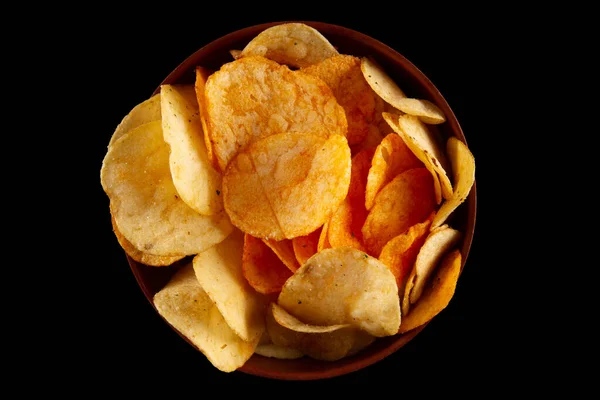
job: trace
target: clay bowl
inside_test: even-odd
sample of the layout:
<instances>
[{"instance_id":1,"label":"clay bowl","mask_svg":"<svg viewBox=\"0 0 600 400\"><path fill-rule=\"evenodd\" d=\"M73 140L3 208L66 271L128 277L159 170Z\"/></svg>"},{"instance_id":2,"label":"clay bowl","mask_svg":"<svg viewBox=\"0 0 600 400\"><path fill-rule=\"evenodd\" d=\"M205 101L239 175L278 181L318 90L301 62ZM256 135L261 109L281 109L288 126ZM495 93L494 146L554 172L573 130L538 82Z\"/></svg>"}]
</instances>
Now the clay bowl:
<instances>
[{"instance_id":1,"label":"clay bowl","mask_svg":"<svg viewBox=\"0 0 600 400\"><path fill-rule=\"evenodd\" d=\"M430 100L442 109L448 119L445 123L437 126L443 138L454 136L466 142L463 132L452 110L443 96L428 78L406 58L393 49L373 38L348 28L325 23L307 21L306 23L321 32L340 52L357 56L372 56L409 96ZM416 336L425 326L403 334L379 339L369 347L356 355L334 362L322 362L305 357L297 360L281 360L255 355L239 370L245 373L268 378L287 380L311 380L329 378L353 372L369 366L399 350ZM194 83L194 67L199 65L216 70L224 63L233 60L229 50L240 49L261 31L280 22L252 26L230 33L206 45L187 58L168 75L161 84L186 83ZM183 265L183 261L169 268L160 268L145 266L127 257L132 271L143 292L152 305L153 295L162 288L177 269ZM462 260L463 268L468 256L473 237L476 215L476 188L474 185L467 200L453 214L448 222L453 227L463 232L463 239L459 245L463 256ZM181 333L181 337L193 346ZM154 93L160 91L159 86Z\"/></svg>"}]
</instances>

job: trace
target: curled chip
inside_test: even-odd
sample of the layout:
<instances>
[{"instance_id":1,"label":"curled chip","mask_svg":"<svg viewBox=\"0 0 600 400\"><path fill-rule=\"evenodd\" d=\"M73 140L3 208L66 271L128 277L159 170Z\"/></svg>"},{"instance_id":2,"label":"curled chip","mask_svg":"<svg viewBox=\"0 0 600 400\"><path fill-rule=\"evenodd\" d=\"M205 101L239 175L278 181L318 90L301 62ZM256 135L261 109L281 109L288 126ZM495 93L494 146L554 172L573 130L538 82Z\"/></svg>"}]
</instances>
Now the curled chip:
<instances>
[{"instance_id":1,"label":"curled chip","mask_svg":"<svg viewBox=\"0 0 600 400\"><path fill-rule=\"evenodd\" d=\"M101 184L109 198L114 217L120 232L138 249L152 255L168 256L194 255L220 242L232 232L232 226L227 215L224 211L208 216L199 214L182 201L173 183L169 163L169 147L164 140L160 120L142 125L128 132L111 145L103 161L101 172Z\"/></svg>"},{"instance_id":2,"label":"curled chip","mask_svg":"<svg viewBox=\"0 0 600 400\"><path fill-rule=\"evenodd\" d=\"M339 53L328 40L317 30L308 25L301 23L283 23L268 28L264 30L251 40L237 56L231 54L236 58L250 56L262 56L275 61L281 64L286 64L295 67L305 67L322 61Z\"/></svg>"},{"instance_id":3,"label":"curled chip","mask_svg":"<svg viewBox=\"0 0 600 400\"><path fill-rule=\"evenodd\" d=\"M388 241L405 231L415 224L423 221L435 210L436 206L434 191L431 175L426 169L421 167L408 170L398 175L382 189L375 198L374 204L369 213L362 229L364 242L369 253L378 258L381 250Z\"/></svg>"},{"instance_id":4,"label":"curled chip","mask_svg":"<svg viewBox=\"0 0 600 400\"><path fill-rule=\"evenodd\" d=\"M283 263L291 272L295 272L300 266L296 258L293 247L292 240L286 239L278 241L270 239L263 239L263 241L277 256Z\"/></svg>"},{"instance_id":5,"label":"curled chip","mask_svg":"<svg viewBox=\"0 0 600 400\"><path fill-rule=\"evenodd\" d=\"M445 116L441 109L429 100L412 98L406 98L398 99L398 101L394 106L399 110L407 114L418 117L423 122L429 124L440 124L446 121Z\"/></svg>"},{"instance_id":6,"label":"curled chip","mask_svg":"<svg viewBox=\"0 0 600 400\"><path fill-rule=\"evenodd\" d=\"M309 234L322 225L337 208L346 196L348 191L351 167L350 150L344 136L334 134L327 139L317 135L297 133L283 133L270 136L253 143L236 157L226 171L223 180L224 204L233 224L243 231L259 238L279 240L288 239Z\"/></svg>"},{"instance_id":7,"label":"curled chip","mask_svg":"<svg viewBox=\"0 0 600 400\"><path fill-rule=\"evenodd\" d=\"M433 272L438 266L440 261L456 244L462 235L458 230L452 228L447 225L443 225L439 227L431 229L418 253L412 270L407 280L402 301L402 310L403 314L407 314L411 306L419 300L425 286L429 280Z\"/></svg>"},{"instance_id":8,"label":"curled chip","mask_svg":"<svg viewBox=\"0 0 600 400\"><path fill-rule=\"evenodd\" d=\"M133 107L130 111L121 121L113 133L109 142L109 147L119 138L126 133L135 128L146 123L159 120L161 119L161 97L159 93L145 100Z\"/></svg>"},{"instance_id":9,"label":"curled chip","mask_svg":"<svg viewBox=\"0 0 600 400\"><path fill-rule=\"evenodd\" d=\"M136 261L146 265L159 267L162 266L168 266L184 258L186 256L157 256L143 252L133 246L119 231L113 216L111 214L111 221L114 233L120 245L126 253L129 256Z\"/></svg>"},{"instance_id":10,"label":"curled chip","mask_svg":"<svg viewBox=\"0 0 600 400\"><path fill-rule=\"evenodd\" d=\"M279 293L284 283L293 273L287 268L270 247L266 245L263 241L248 234L244 234L244 241L242 263L242 269L243 275L247 282L258 292L264 294Z\"/></svg>"},{"instance_id":11,"label":"curled chip","mask_svg":"<svg viewBox=\"0 0 600 400\"><path fill-rule=\"evenodd\" d=\"M288 67L262 57L253 56L241 58L227 63L207 78L205 89L208 131L212 148L221 171L225 170L232 158L250 144L262 138L275 134L286 132L309 133L326 137L337 134L345 136L347 131L347 123L344 110L338 103L331 89L319 78L297 71L292 71Z\"/></svg>"},{"instance_id":12,"label":"curled chip","mask_svg":"<svg viewBox=\"0 0 600 400\"><path fill-rule=\"evenodd\" d=\"M323 250L313 256L286 281L278 297L277 303L291 314L306 324L327 326L350 324L357 328L377 337L393 335L397 332L400 322L400 304L395 277L385 264L361 251L348 247L340 247Z\"/></svg>"},{"instance_id":13,"label":"curled chip","mask_svg":"<svg viewBox=\"0 0 600 400\"><path fill-rule=\"evenodd\" d=\"M196 277L201 286L215 304L225 320L234 332L244 340L254 342L260 338L264 330L264 321L266 302L262 296L253 290L244 277L242 270L242 256L244 244L244 234L238 230L234 230L224 241L196 255L193 260L193 266Z\"/></svg>"},{"instance_id":14,"label":"curled chip","mask_svg":"<svg viewBox=\"0 0 600 400\"><path fill-rule=\"evenodd\" d=\"M367 182L367 177L371 163L371 159L374 153L375 149L365 149L352 157L351 178L348 193L344 201L332 216L329 222L328 239L331 247L340 247L349 246L365 252L361 230L366 219L367 213L365 206L365 189Z\"/></svg>"},{"instance_id":15,"label":"curled chip","mask_svg":"<svg viewBox=\"0 0 600 400\"><path fill-rule=\"evenodd\" d=\"M322 225L319 239L317 245L317 252L319 252L324 249L329 248L331 248L331 246L328 239L328 231L329 221L327 221Z\"/></svg>"},{"instance_id":16,"label":"curled chip","mask_svg":"<svg viewBox=\"0 0 600 400\"><path fill-rule=\"evenodd\" d=\"M475 181L475 161L473 156L466 144L454 137L450 137L447 142L446 148L448 157L452 167L454 190L451 197L442 203L432 224L432 229L444 223L451 213L461 204L465 201Z\"/></svg>"},{"instance_id":17,"label":"curled chip","mask_svg":"<svg viewBox=\"0 0 600 400\"><path fill-rule=\"evenodd\" d=\"M302 72L315 76L323 80L332 90L338 102L344 109L348 126L347 137L349 145L360 143L368 134L370 125L374 124L380 114L376 111L383 109L383 101L371 88L364 78L361 69L361 61L359 57L343 54L337 54L318 63L302 69Z\"/></svg>"},{"instance_id":18,"label":"curled chip","mask_svg":"<svg viewBox=\"0 0 600 400\"><path fill-rule=\"evenodd\" d=\"M271 303L266 318L266 328L273 342L279 346L296 349L302 353L314 359L329 361L338 360L347 356L351 351L355 352L369 344L369 340L372 336L347 324L321 326L306 324L299 320L275 303Z\"/></svg>"},{"instance_id":19,"label":"curled chip","mask_svg":"<svg viewBox=\"0 0 600 400\"><path fill-rule=\"evenodd\" d=\"M318 244L322 227L319 227L314 231L306 235L296 237L292 239L292 244L295 256L300 266L304 264L308 259L318 251Z\"/></svg>"},{"instance_id":20,"label":"curled chip","mask_svg":"<svg viewBox=\"0 0 600 400\"><path fill-rule=\"evenodd\" d=\"M367 210L371 209L373 205L375 197L383 187L399 174L411 168L424 167L423 163L419 160L403 141L400 136L395 133L388 133L377 147L372 159L370 168L368 173L365 191L365 206Z\"/></svg>"},{"instance_id":21,"label":"curled chip","mask_svg":"<svg viewBox=\"0 0 600 400\"><path fill-rule=\"evenodd\" d=\"M420 298L408 314L403 316L400 328L399 333L403 333L411 330L426 323L442 311L448 305L454 294L460 273L462 256L458 249L454 249L445 255L430 282L426 285Z\"/></svg>"},{"instance_id":22,"label":"curled chip","mask_svg":"<svg viewBox=\"0 0 600 400\"><path fill-rule=\"evenodd\" d=\"M434 214L433 212L428 219L412 226L406 231L390 240L383 248L379 257L380 261L387 265L395 276L399 292L399 295L403 295L407 279L411 272L419 251L424 243L429 231Z\"/></svg>"},{"instance_id":23,"label":"curled chip","mask_svg":"<svg viewBox=\"0 0 600 400\"><path fill-rule=\"evenodd\" d=\"M170 147L170 169L173 182L181 199L194 210L203 215L210 215L220 212L223 208L222 196L220 196L222 177L212 166L207 153L194 85L161 85L161 106L163 135L165 140Z\"/></svg>"},{"instance_id":24,"label":"curled chip","mask_svg":"<svg viewBox=\"0 0 600 400\"><path fill-rule=\"evenodd\" d=\"M176 272L171 279L153 298L153 303L160 315L171 325L199 349L215 367L224 372L232 372L244 365L254 352L260 337L256 337L251 341L244 341L231 329L213 302L197 281L191 262Z\"/></svg>"}]
</instances>

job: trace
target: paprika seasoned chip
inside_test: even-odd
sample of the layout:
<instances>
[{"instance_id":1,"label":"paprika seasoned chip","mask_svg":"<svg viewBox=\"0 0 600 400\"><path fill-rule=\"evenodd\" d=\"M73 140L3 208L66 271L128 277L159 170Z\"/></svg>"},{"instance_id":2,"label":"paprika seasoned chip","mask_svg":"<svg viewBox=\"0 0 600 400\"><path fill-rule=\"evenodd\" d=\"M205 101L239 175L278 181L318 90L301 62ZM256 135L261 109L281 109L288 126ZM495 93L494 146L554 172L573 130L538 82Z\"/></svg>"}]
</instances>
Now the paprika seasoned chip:
<instances>
[{"instance_id":1,"label":"paprika seasoned chip","mask_svg":"<svg viewBox=\"0 0 600 400\"><path fill-rule=\"evenodd\" d=\"M258 292L264 294L279 293L284 283L292 274L270 247L266 245L263 241L248 234L244 234L244 240L242 262L242 269L243 275L247 282Z\"/></svg>"},{"instance_id":2,"label":"paprika seasoned chip","mask_svg":"<svg viewBox=\"0 0 600 400\"><path fill-rule=\"evenodd\" d=\"M161 107L163 136L170 148L170 156L169 160L171 175L179 196L186 204L199 213L205 215L210 215L220 212L223 208L222 196L220 196L222 179L221 174L213 168L209 159L205 142L194 85L161 85Z\"/></svg>"},{"instance_id":3,"label":"paprika seasoned chip","mask_svg":"<svg viewBox=\"0 0 600 400\"><path fill-rule=\"evenodd\" d=\"M411 168L424 167L423 163L419 160L398 135L394 133L390 133L384 137L374 153L368 173L365 191L365 206L367 210L371 209L373 205L375 197L379 191L397 175Z\"/></svg>"},{"instance_id":4,"label":"paprika seasoned chip","mask_svg":"<svg viewBox=\"0 0 600 400\"><path fill-rule=\"evenodd\" d=\"M408 314L403 316L400 328L399 333L404 333L424 324L428 322L444 309L445 309L454 295L460 273L462 256L459 249L454 249L445 255L430 282L427 283L419 300L414 306Z\"/></svg>"},{"instance_id":5,"label":"paprika seasoned chip","mask_svg":"<svg viewBox=\"0 0 600 400\"><path fill-rule=\"evenodd\" d=\"M248 56L227 63L208 77L205 87L208 131L213 151L221 171L225 171L226 167L234 156L256 140L275 134L286 132L308 133L326 137L337 134L345 136L347 131L347 123L344 110L338 103L331 89L319 78L297 71L292 71L286 66L262 57Z\"/></svg>"},{"instance_id":6,"label":"paprika seasoned chip","mask_svg":"<svg viewBox=\"0 0 600 400\"><path fill-rule=\"evenodd\" d=\"M374 204L369 212L362 230L364 242L369 254L379 258L382 249L389 240L402 233L417 223L424 221L436 208L436 204L432 178L426 168L421 167L408 170L398 175L382 189L375 198Z\"/></svg>"},{"instance_id":7,"label":"paprika seasoned chip","mask_svg":"<svg viewBox=\"0 0 600 400\"><path fill-rule=\"evenodd\" d=\"M318 244L322 228L321 226L314 231L306 235L296 237L292 239L292 244L295 256L300 266L304 264L308 259L318 251Z\"/></svg>"},{"instance_id":8,"label":"paprika seasoned chip","mask_svg":"<svg viewBox=\"0 0 600 400\"><path fill-rule=\"evenodd\" d=\"M432 229L444 223L451 213L461 204L465 201L475 181L475 161L473 155L465 143L454 137L450 137L447 142L446 151L452 167L454 190L451 197L442 203L432 224Z\"/></svg>"},{"instance_id":9,"label":"paprika seasoned chip","mask_svg":"<svg viewBox=\"0 0 600 400\"><path fill-rule=\"evenodd\" d=\"M116 223L122 235L138 249L152 255L168 256L194 255L220 242L232 232L232 226L227 215L224 211L208 216L199 214L182 201L173 183L169 163L169 147L164 140L160 120L147 123L128 132L110 146L104 159L101 170L101 184L110 201Z\"/></svg>"},{"instance_id":10,"label":"paprika seasoned chip","mask_svg":"<svg viewBox=\"0 0 600 400\"><path fill-rule=\"evenodd\" d=\"M264 331L264 319L267 301L249 285L242 272L242 258L244 243L244 234L236 228L224 241L196 255L193 259L193 267L197 279L200 285L214 303L227 323L236 334L245 341L257 342Z\"/></svg>"},{"instance_id":11,"label":"paprika seasoned chip","mask_svg":"<svg viewBox=\"0 0 600 400\"><path fill-rule=\"evenodd\" d=\"M332 90L338 102L345 110L348 130L346 135L349 145L360 143L368 134L370 125L375 124L383 107L383 101L371 88L364 78L361 69L361 60L357 57L345 54L337 54L318 63L302 69L302 72L315 76L323 80Z\"/></svg>"},{"instance_id":12,"label":"paprika seasoned chip","mask_svg":"<svg viewBox=\"0 0 600 400\"><path fill-rule=\"evenodd\" d=\"M349 147L344 136L332 135L327 139L313 134L291 133L283 133L269 136L253 143L236 157L231 167L226 170L223 180L224 196L224 204L233 224L243 231L260 238L279 240L288 239L309 234L315 230L327 220L347 195L350 179L351 160ZM239 169L240 157L247 158L250 166L254 168L254 173L249 176ZM255 213L259 207L262 213Z\"/></svg>"},{"instance_id":13,"label":"paprika seasoned chip","mask_svg":"<svg viewBox=\"0 0 600 400\"><path fill-rule=\"evenodd\" d=\"M250 56L262 56L275 61L281 64L286 64L295 67L305 67L322 61L339 53L328 40L317 30L308 25L301 23L292 22L279 24L265 29L250 41L237 56L232 53L235 58Z\"/></svg>"},{"instance_id":14,"label":"paprika seasoned chip","mask_svg":"<svg viewBox=\"0 0 600 400\"><path fill-rule=\"evenodd\" d=\"M300 266L296 258L293 247L292 240L286 239L278 241L270 239L263 239L263 241L277 256L283 263L291 272L295 272Z\"/></svg>"},{"instance_id":15,"label":"paprika seasoned chip","mask_svg":"<svg viewBox=\"0 0 600 400\"><path fill-rule=\"evenodd\" d=\"M316 325L339 325L350 324L357 328L377 337L392 335L397 332L400 322L400 303L395 277L386 265L363 252L350 247L340 247L323 250L313 256L286 281L278 297L277 303L296 318L307 324Z\"/></svg>"},{"instance_id":16,"label":"paprika seasoned chip","mask_svg":"<svg viewBox=\"0 0 600 400\"><path fill-rule=\"evenodd\" d=\"M215 367L224 372L232 372L244 365L254 352L260 337L256 338L252 341L244 341L230 328L216 306L200 285L193 270L193 265L189 263L176 272L171 279L153 298L153 302L159 314L171 325L199 349Z\"/></svg>"}]
</instances>

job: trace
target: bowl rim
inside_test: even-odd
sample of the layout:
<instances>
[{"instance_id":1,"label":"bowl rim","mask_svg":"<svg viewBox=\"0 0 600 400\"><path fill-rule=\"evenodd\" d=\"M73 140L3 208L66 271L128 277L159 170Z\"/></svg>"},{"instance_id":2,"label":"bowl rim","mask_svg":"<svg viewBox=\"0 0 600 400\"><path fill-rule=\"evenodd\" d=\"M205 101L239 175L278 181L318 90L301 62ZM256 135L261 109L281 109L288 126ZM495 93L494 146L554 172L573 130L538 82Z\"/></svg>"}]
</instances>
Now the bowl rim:
<instances>
[{"instance_id":1,"label":"bowl rim","mask_svg":"<svg viewBox=\"0 0 600 400\"><path fill-rule=\"evenodd\" d=\"M359 42L375 49L380 56L391 62L408 74L431 96L430 100L440 107L446 116L447 132L451 132L468 146L467 140L456 116L443 95L433 83L421 70L398 51L375 38L345 26L325 22L305 20L282 20L251 25L230 32L202 46L187 57L180 63L164 78L151 95L158 94L162 85L167 84L180 83L185 73L189 73L204 58L216 51L230 50L234 48L226 45L238 42L242 36L247 41L261 31L269 27L289 22L304 23L316 29L326 37L330 37L334 30L339 35L344 35L351 42ZM263 363L255 361L267 358L255 353L238 371L260 377L282 380L310 380L325 379L348 374L367 367L393 354L419 334L430 323L428 322L406 333L378 339L379 348L373 347L353 356L347 357L341 360L330 362L308 361L313 364L326 364L326 369L317 368L312 370L296 371L265 369ZM462 274L470 252L474 236L477 213L477 185L476 178L465 202L459 206L466 214L466 223L460 248L462 256L460 274ZM134 260L125 253L126 258L137 283L154 310L158 313L152 300L155 290L147 285L140 268L146 266ZM171 326L174 331L195 349L199 351L193 343L177 330ZM276 360L276 363L298 362L298 360ZM165 323L170 324L161 316ZM269 359L271 363L275 359Z\"/></svg>"}]
</instances>

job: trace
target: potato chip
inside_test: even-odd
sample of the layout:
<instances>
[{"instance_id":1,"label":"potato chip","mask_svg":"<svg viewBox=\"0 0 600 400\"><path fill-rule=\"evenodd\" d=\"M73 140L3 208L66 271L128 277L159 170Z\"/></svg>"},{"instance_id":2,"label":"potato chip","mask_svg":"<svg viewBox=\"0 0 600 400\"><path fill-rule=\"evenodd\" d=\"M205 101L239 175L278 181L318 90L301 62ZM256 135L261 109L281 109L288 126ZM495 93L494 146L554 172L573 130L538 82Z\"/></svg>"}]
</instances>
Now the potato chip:
<instances>
[{"instance_id":1,"label":"potato chip","mask_svg":"<svg viewBox=\"0 0 600 400\"><path fill-rule=\"evenodd\" d=\"M161 119L161 107L160 92L136 105L120 122L113 133L109 142L109 147L124 134L133 129L148 122L156 121Z\"/></svg>"},{"instance_id":2,"label":"potato chip","mask_svg":"<svg viewBox=\"0 0 600 400\"><path fill-rule=\"evenodd\" d=\"M293 247L292 240L288 239L284 239L279 241L268 239L263 239L263 241L277 256L283 263L291 272L295 272L300 266L296 258Z\"/></svg>"},{"instance_id":3,"label":"potato chip","mask_svg":"<svg viewBox=\"0 0 600 400\"><path fill-rule=\"evenodd\" d=\"M321 231L323 227L320 227L307 235L305 235L293 238L292 241L293 250L296 258L300 266L304 264L308 259L318 251L318 244Z\"/></svg>"},{"instance_id":4,"label":"potato chip","mask_svg":"<svg viewBox=\"0 0 600 400\"><path fill-rule=\"evenodd\" d=\"M385 264L361 251L348 247L341 247L323 250L313 256L286 281L278 297L278 304L304 323L314 325L337 325L350 324L377 337L392 335L397 332L400 322L400 304L395 277Z\"/></svg>"},{"instance_id":5,"label":"potato chip","mask_svg":"<svg viewBox=\"0 0 600 400\"><path fill-rule=\"evenodd\" d=\"M199 107L200 119L202 126L203 138L206 149L208 159L215 170L221 172L221 171L213 150L209 132L210 127L207 120L208 116L208 113L205 95L205 87L207 79L213 72L201 66L197 66L195 69L195 80L194 85L197 102Z\"/></svg>"},{"instance_id":6,"label":"potato chip","mask_svg":"<svg viewBox=\"0 0 600 400\"><path fill-rule=\"evenodd\" d=\"M229 52L234 60L240 58L241 56L242 50L237 49L233 49L229 51Z\"/></svg>"},{"instance_id":7,"label":"potato chip","mask_svg":"<svg viewBox=\"0 0 600 400\"><path fill-rule=\"evenodd\" d=\"M101 170L101 184L110 201L116 223L122 235L138 249L152 255L167 256L193 255L203 251L221 241L231 233L232 226L225 211L209 216L199 214L182 201L173 183L169 163L169 147L164 140L160 121L153 121L131 130L110 146L104 159Z\"/></svg>"},{"instance_id":8,"label":"potato chip","mask_svg":"<svg viewBox=\"0 0 600 400\"><path fill-rule=\"evenodd\" d=\"M454 294L460 273L462 256L458 249L454 249L445 255L430 282L427 283L419 299L409 313L403 316L400 328L399 333L404 333L409 331L428 322L434 317L447 307Z\"/></svg>"},{"instance_id":9,"label":"potato chip","mask_svg":"<svg viewBox=\"0 0 600 400\"><path fill-rule=\"evenodd\" d=\"M347 137L349 145L360 143L368 134L370 125L374 123L380 114L376 111L382 109L383 100L374 92L364 78L361 69L361 60L357 57L345 54L337 54L318 63L302 69L302 72L315 76L323 80L332 90L339 104L343 107L346 114L347 126Z\"/></svg>"},{"instance_id":10,"label":"potato chip","mask_svg":"<svg viewBox=\"0 0 600 400\"><path fill-rule=\"evenodd\" d=\"M242 272L242 260L244 244L244 234L238 230L234 230L224 241L196 255L193 260L193 266L196 277L201 286L218 308L220 313L231 328L240 338L247 341L258 342L264 330L264 318L267 304L265 299L248 284Z\"/></svg>"},{"instance_id":11,"label":"potato chip","mask_svg":"<svg viewBox=\"0 0 600 400\"><path fill-rule=\"evenodd\" d=\"M270 136L253 143L236 157L231 167L226 170L223 180L224 196L224 204L233 224L243 231L260 238L279 240L288 239L309 234L323 224L337 208L346 196L348 191L351 165L350 152L346 139L340 135L333 135L327 139L317 135L297 133L284 133ZM240 157L247 158L250 166L255 168L254 176L249 176L239 168ZM259 208L261 213L257 214Z\"/></svg>"},{"instance_id":12,"label":"potato chip","mask_svg":"<svg viewBox=\"0 0 600 400\"><path fill-rule=\"evenodd\" d=\"M475 160L471 152L465 143L454 137L450 137L447 142L447 154L452 167L454 191L451 197L442 203L432 224L432 228L442 225L457 207L465 201L470 192L475 180Z\"/></svg>"},{"instance_id":13,"label":"potato chip","mask_svg":"<svg viewBox=\"0 0 600 400\"><path fill-rule=\"evenodd\" d=\"M423 163L417 158L400 137L395 133L389 133L381 142L377 147L372 158L365 189L365 206L368 211L372 208L376 194L388 183L399 174L411 168L424 167Z\"/></svg>"},{"instance_id":14,"label":"potato chip","mask_svg":"<svg viewBox=\"0 0 600 400\"><path fill-rule=\"evenodd\" d=\"M409 275L411 272L419 251L426 239L434 214L433 213L424 221L411 226L408 230L388 241L383 248L379 257L379 260L389 267L395 277L400 296L404 294L405 285Z\"/></svg>"},{"instance_id":15,"label":"potato chip","mask_svg":"<svg viewBox=\"0 0 600 400\"><path fill-rule=\"evenodd\" d=\"M394 105L397 109L407 114L415 116L424 123L431 124L440 124L446 121L446 117L440 108L429 100L404 97L406 98L397 99L397 101Z\"/></svg>"},{"instance_id":16,"label":"potato chip","mask_svg":"<svg viewBox=\"0 0 600 400\"><path fill-rule=\"evenodd\" d=\"M160 267L165 266L169 266L185 257L186 256L157 256L140 251L127 240L119 231L113 216L111 214L111 221L114 233L118 242L123 249L131 258L140 263L150 266L155 266Z\"/></svg>"},{"instance_id":17,"label":"potato chip","mask_svg":"<svg viewBox=\"0 0 600 400\"><path fill-rule=\"evenodd\" d=\"M439 138L435 137L430 129L417 118L407 114L403 114L398 119L398 126L401 131L399 133L404 141L411 149L420 160L426 164L425 158L429 161L439 177L443 199L447 199L451 197L453 192L452 185L447 174L449 170L448 162L442 148L439 144ZM420 152L424 153L424 157L419 155Z\"/></svg>"},{"instance_id":18,"label":"potato chip","mask_svg":"<svg viewBox=\"0 0 600 400\"><path fill-rule=\"evenodd\" d=\"M220 212L223 208L221 189L222 178L220 173L214 169L208 157L199 112L195 89L193 85L161 85L161 105L163 137L170 147L170 169L173 182L181 199L189 206L197 212L204 215L210 215Z\"/></svg>"},{"instance_id":19,"label":"potato chip","mask_svg":"<svg viewBox=\"0 0 600 400\"><path fill-rule=\"evenodd\" d=\"M207 79L205 89L208 130L213 151L221 171L225 171L226 167L236 154L257 140L271 135L285 132L308 133L327 137L338 134L345 136L347 131L347 123L344 110L338 103L331 89L319 78L297 71L292 71L288 67L262 57L243 57L225 64Z\"/></svg>"},{"instance_id":20,"label":"potato chip","mask_svg":"<svg viewBox=\"0 0 600 400\"><path fill-rule=\"evenodd\" d=\"M369 125L369 130L366 137L359 143L351 146L351 152L352 156L357 155L361 150L372 148L376 148L379 144L382 141L383 137L379 128L379 124L373 124Z\"/></svg>"},{"instance_id":21,"label":"potato chip","mask_svg":"<svg viewBox=\"0 0 600 400\"><path fill-rule=\"evenodd\" d=\"M304 356L302 352L298 350L293 348L280 346L272 343L266 344L260 344L255 348L255 353L264 357L287 360L300 358Z\"/></svg>"},{"instance_id":22,"label":"potato chip","mask_svg":"<svg viewBox=\"0 0 600 400\"><path fill-rule=\"evenodd\" d=\"M399 100L407 97L394 80L390 78L380 65L373 59L369 57L361 57L361 70L365 79L375 93L376 93L386 102L391 105L394 105Z\"/></svg>"},{"instance_id":23,"label":"potato chip","mask_svg":"<svg viewBox=\"0 0 600 400\"><path fill-rule=\"evenodd\" d=\"M261 240L245 233L244 240L242 263L242 270L245 280L258 292L264 294L279 293L284 283L292 274L270 247Z\"/></svg>"},{"instance_id":24,"label":"potato chip","mask_svg":"<svg viewBox=\"0 0 600 400\"><path fill-rule=\"evenodd\" d=\"M348 325L319 326L304 324L275 303L272 303L267 311L266 328L274 343L283 347L296 349L309 357L320 360L333 361L344 358L355 347L364 343L363 335L359 334L360 330Z\"/></svg>"},{"instance_id":25,"label":"potato chip","mask_svg":"<svg viewBox=\"0 0 600 400\"><path fill-rule=\"evenodd\" d=\"M263 56L279 63L301 68L320 62L339 53L331 43L317 30L308 25L301 23L294 22L290 23L284 23L270 27L264 30L251 40L244 48L241 53L240 57L253 56Z\"/></svg>"},{"instance_id":26,"label":"potato chip","mask_svg":"<svg viewBox=\"0 0 600 400\"><path fill-rule=\"evenodd\" d=\"M317 252L319 252L324 249L329 248L331 248L331 246L328 239L328 231L329 221L327 221L322 225L317 247Z\"/></svg>"},{"instance_id":27,"label":"potato chip","mask_svg":"<svg viewBox=\"0 0 600 400\"><path fill-rule=\"evenodd\" d=\"M436 204L432 178L427 169L422 167L408 170L398 175L381 190L375 198L374 204L369 212L362 230L364 243L369 253L375 257L379 257L382 249L389 240L402 233L417 223L424 221L436 208Z\"/></svg>"},{"instance_id":28,"label":"potato chip","mask_svg":"<svg viewBox=\"0 0 600 400\"><path fill-rule=\"evenodd\" d=\"M433 272L438 266L440 261L448 251L449 251L455 246L462 235L458 230L452 228L447 225L442 226L432 229L427 236L417 255L413 268L408 278L403 299L403 309L408 313L410 307L418 301L423 291Z\"/></svg>"},{"instance_id":29,"label":"potato chip","mask_svg":"<svg viewBox=\"0 0 600 400\"><path fill-rule=\"evenodd\" d=\"M371 159L375 151L374 149L365 149L352 158L351 176L349 189L346 197L340 206L332 216L329 222L328 239L332 248L339 247L350 246L362 251L366 251L363 244L362 229L367 216L367 211L365 207L365 189L367 182L367 177L371 163Z\"/></svg>"},{"instance_id":30,"label":"potato chip","mask_svg":"<svg viewBox=\"0 0 600 400\"><path fill-rule=\"evenodd\" d=\"M178 331L199 349L215 367L224 372L232 372L243 366L254 353L259 337L250 342L242 340L228 325L213 302L200 285L196 277L191 262L176 272L168 283L158 292L153 296L153 303L160 315L174 328Z\"/></svg>"}]
</instances>

